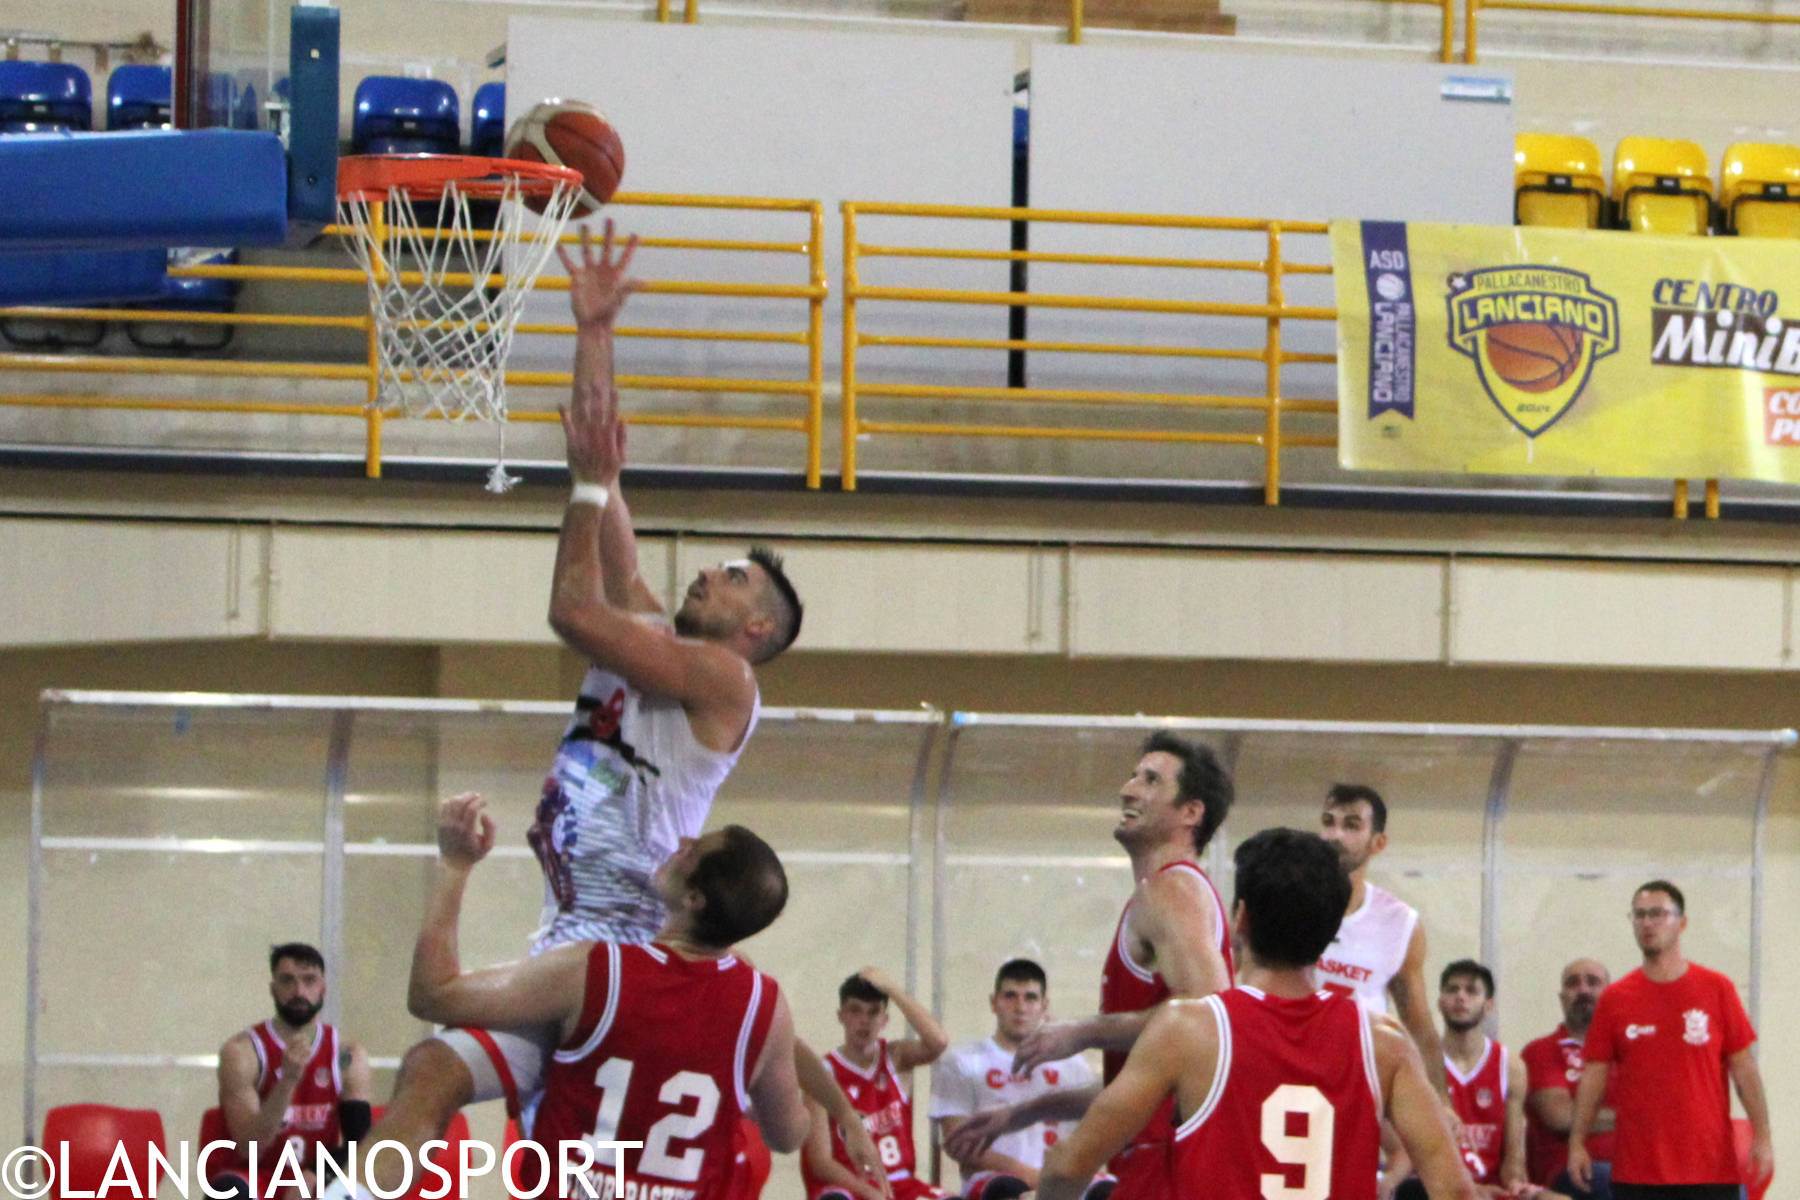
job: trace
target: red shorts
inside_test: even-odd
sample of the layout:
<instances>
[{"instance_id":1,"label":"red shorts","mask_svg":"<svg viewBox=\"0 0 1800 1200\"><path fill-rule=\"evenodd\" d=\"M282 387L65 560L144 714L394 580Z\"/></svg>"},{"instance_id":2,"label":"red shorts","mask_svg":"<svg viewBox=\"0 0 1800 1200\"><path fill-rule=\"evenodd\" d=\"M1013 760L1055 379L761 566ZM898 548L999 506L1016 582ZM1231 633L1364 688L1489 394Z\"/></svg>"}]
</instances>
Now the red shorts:
<instances>
[{"instance_id":1,"label":"red shorts","mask_svg":"<svg viewBox=\"0 0 1800 1200\"><path fill-rule=\"evenodd\" d=\"M1110 1200L1177 1200L1172 1183L1171 1144L1166 1142L1142 1142L1129 1145L1111 1160L1106 1169L1118 1180Z\"/></svg>"}]
</instances>

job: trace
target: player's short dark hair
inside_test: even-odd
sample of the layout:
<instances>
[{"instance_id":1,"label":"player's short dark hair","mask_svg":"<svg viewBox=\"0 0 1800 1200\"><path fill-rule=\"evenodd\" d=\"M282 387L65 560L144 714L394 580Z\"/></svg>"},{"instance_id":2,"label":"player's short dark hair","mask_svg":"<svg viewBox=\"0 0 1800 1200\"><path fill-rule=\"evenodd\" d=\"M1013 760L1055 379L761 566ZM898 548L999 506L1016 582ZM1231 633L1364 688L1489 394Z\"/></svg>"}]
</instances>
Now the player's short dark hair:
<instances>
[{"instance_id":1,"label":"player's short dark hair","mask_svg":"<svg viewBox=\"0 0 1800 1200\"><path fill-rule=\"evenodd\" d=\"M1011 981L1025 983L1035 983L1047 994L1047 977L1043 968L1033 960L1022 958L1014 958L1003 963L997 971L994 982L994 993L998 994L1004 981Z\"/></svg>"},{"instance_id":2,"label":"player's short dark hair","mask_svg":"<svg viewBox=\"0 0 1800 1200\"><path fill-rule=\"evenodd\" d=\"M1287 828L1264 829L1238 846L1233 854L1236 867L1235 896L1248 913L1247 941L1257 959L1268 966L1305 968L1315 962L1335 937L1350 900L1351 883L1335 849L1316 834Z\"/></svg>"},{"instance_id":3,"label":"player's short dark hair","mask_svg":"<svg viewBox=\"0 0 1800 1200\"><path fill-rule=\"evenodd\" d=\"M1387 817L1387 807L1381 795L1373 788L1365 785L1346 783L1334 783L1329 790L1326 801L1326 808L1337 808L1366 802L1371 810L1371 827L1373 833L1384 833Z\"/></svg>"},{"instance_id":4,"label":"player's short dark hair","mask_svg":"<svg viewBox=\"0 0 1800 1200\"><path fill-rule=\"evenodd\" d=\"M272 946L269 955L269 967L271 975L276 972L279 962L284 959L291 960L300 965L314 967L322 973L325 971L325 961L319 950L309 944L297 942L292 942Z\"/></svg>"},{"instance_id":5,"label":"player's short dark hair","mask_svg":"<svg viewBox=\"0 0 1800 1200\"><path fill-rule=\"evenodd\" d=\"M1482 983L1487 998L1492 999L1496 994L1494 979L1491 971L1484 965L1472 959L1460 959L1449 963L1443 969L1440 975L1440 991L1456 978L1474 978Z\"/></svg>"},{"instance_id":6,"label":"player's short dark hair","mask_svg":"<svg viewBox=\"0 0 1800 1200\"><path fill-rule=\"evenodd\" d=\"M1167 753L1178 759L1182 765L1177 781L1178 802L1199 801L1204 805L1202 819L1194 830L1194 849L1196 854L1202 853L1226 817L1234 799L1234 786L1230 775L1211 748L1187 740L1168 730L1159 730L1148 736L1140 749L1140 757L1155 752Z\"/></svg>"},{"instance_id":7,"label":"player's short dark hair","mask_svg":"<svg viewBox=\"0 0 1800 1200\"><path fill-rule=\"evenodd\" d=\"M852 974L841 983L838 989L838 995L840 1007L849 1000L855 1000L887 1006L889 998L887 993L876 987L860 974Z\"/></svg>"},{"instance_id":8,"label":"player's short dark hair","mask_svg":"<svg viewBox=\"0 0 1800 1200\"><path fill-rule=\"evenodd\" d=\"M1678 915L1685 915L1685 899L1681 889L1671 882L1661 879L1655 879L1642 885L1634 891L1633 895L1647 891L1660 892L1668 895L1675 905Z\"/></svg>"},{"instance_id":9,"label":"player's short dark hair","mask_svg":"<svg viewBox=\"0 0 1800 1200\"><path fill-rule=\"evenodd\" d=\"M759 648L754 661L759 664L774 658L786 650L798 638L804 614L804 607L792 582L786 574L781 556L765 546L750 547L748 559L762 568L769 580L772 601L765 605L765 613L774 620L774 628Z\"/></svg>"},{"instance_id":10,"label":"player's short dark hair","mask_svg":"<svg viewBox=\"0 0 1800 1200\"><path fill-rule=\"evenodd\" d=\"M686 884L701 893L705 903L694 922L694 937L704 945L724 949L767 928L781 913L788 899L788 883L782 863L773 848L751 831L741 825L728 825L722 828L723 843L697 860Z\"/></svg>"}]
</instances>

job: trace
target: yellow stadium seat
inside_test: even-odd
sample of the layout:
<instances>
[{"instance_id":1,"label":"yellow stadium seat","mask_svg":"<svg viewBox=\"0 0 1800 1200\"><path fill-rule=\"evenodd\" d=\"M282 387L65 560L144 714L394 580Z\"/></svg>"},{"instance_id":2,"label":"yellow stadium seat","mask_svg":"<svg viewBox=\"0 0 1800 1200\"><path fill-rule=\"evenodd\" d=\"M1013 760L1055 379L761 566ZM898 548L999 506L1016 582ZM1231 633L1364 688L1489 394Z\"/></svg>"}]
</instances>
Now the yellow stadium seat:
<instances>
[{"instance_id":1,"label":"yellow stadium seat","mask_svg":"<svg viewBox=\"0 0 1800 1200\"><path fill-rule=\"evenodd\" d=\"M1606 190L1601 157L1595 143L1585 138L1552 134L1522 133L1515 137L1515 222L1520 225L1574 228L1598 228L1603 224Z\"/></svg>"},{"instance_id":2,"label":"yellow stadium seat","mask_svg":"<svg viewBox=\"0 0 1800 1200\"><path fill-rule=\"evenodd\" d=\"M1800 238L1800 148L1782 144L1736 143L1727 148L1721 165L1720 202L1725 230L1745 236Z\"/></svg>"},{"instance_id":3,"label":"yellow stadium seat","mask_svg":"<svg viewBox=\"0 0 1800 1200\"><path fill-rule=\"evenodd\" d=\"M1711 226L1713 188L1705 152L1696 142L1630 136L1621 140L1614 155L1613 196L1619 226L1633 231L1678 234L1707 234Z\"/></svg>"}]
</instances>

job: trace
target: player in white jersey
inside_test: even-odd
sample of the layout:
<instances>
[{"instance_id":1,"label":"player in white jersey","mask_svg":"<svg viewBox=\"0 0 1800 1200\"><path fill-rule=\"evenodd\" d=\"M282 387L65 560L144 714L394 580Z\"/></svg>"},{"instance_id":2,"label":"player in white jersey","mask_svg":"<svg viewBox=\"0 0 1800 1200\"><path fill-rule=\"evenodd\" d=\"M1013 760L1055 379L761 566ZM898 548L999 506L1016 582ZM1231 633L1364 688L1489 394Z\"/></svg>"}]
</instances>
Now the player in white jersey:
<instances>
[{"instance_id":1,"label":"player in white jersey","mask_svg":"<svg viewBox=\"0 0 1800 1200\"><path fill-rule=\"evenodd\" d=\"M946 1139L974 1114L1003 1106L1022 1104L1055 1089L1087 1087L1095 1081L1093 1070L1080 1055L1043 1063L1024 1073L1014 1071L1014 1058L1024 1039L1043 1024L1048 1015L1047 978L1041 966L1032 960L1020 958L1004 962L997 972L989 1006L996 1019L992 1036L949 1049L934 1071L929 1113ZM1075 1127L1072 1121L1042 1121L997 1137L985 1150L960 1162L964 1195L974 1196L980 1184L982 1200L1007 1193L1004 1182L1010 1178L1019 1185L1010 1195L1036 1186L1046 1149Z\"/></svg>"},{"instance_id":2,"label":"player in white jersey","mask_svg":"<svg viewBox=\"0 0 1800 1200\"><path fill-rule=\"evenodd\" d=\"M1433 1019L1425 980L1426 938L1416 910L1366 880L1369 862L1387 847L1385 802L1373 788L1339 782L1329 790L1321 817L1321 836L1334 846L1352 881L1351 899L1337 936L1319 960L1314 972L1321 987L1357 997L1369 1011L1393 1014L1408 1031L1421 1053L1429 1079L1449 1104L1441 1041Z\"/></svg>"},{"instance_id":3,"label":"player in white jersey","mask_svg":"<svg viewBox=\"0 0 1800 1200\"><path fill-rule=\"evenodd\" d=\"M698 573L671 622L639 573L636 539L620 487L626 437L613 378L613 322L634 286L627 273L636 238L614 255L610 222L598 256L584 229L579 257L563 252L577 334L572 401L561 413L574 488L561 525L548 619L561 639L591 663L527 837L544 869L546 906L531 952L577 941L648 941L665 915L652 875L684 839L700 835L716 789L733 767L755 725L760 699L753 667L785 651L798 634L803 609L776 556L763 551ZM506 1030L453 1029L412 1048L403 1059L393 1099L369 1136L417 1146L440 1133L463 1104L502 1097L525 1118L543 1079L558 1031L547 1027ZM401 1175L394 1155L379 1164L385 1186Z\"/></svg>"}]
</instances>

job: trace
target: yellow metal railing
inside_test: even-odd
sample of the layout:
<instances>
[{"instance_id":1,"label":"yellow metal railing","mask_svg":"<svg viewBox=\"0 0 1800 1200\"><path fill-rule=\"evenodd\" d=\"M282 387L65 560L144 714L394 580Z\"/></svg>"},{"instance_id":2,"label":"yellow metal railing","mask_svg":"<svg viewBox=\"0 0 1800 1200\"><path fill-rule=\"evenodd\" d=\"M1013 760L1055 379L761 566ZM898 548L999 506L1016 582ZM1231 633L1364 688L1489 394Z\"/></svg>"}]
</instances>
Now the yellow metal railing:
<instances>
[{"instance_id":1,"label":"yellow metal railing","mask_svg":"<svg viewBox=\"0 0 1800 1200\"><path fill-rule=\"evenodd\" d=\"M1336 355L1287 351L1282 346L1283 321L1335 321L1335 308L1288 304L1283 283L1288 275L1330 273L1329 265L1290 263L1283 258L1283 234L1324 235L1326 224L1009 208L845 203L842 391L843 487L855 489L859 437L871 435L1043 438L1256 446L1264 452L1264 501L1279 504L1282 446L1335 446L1334 436L1283 433L1284 412L1336 413L1334 401L1289 399L1282 395L1281 368L1288 363L1333 364ZM1265 364L1262 393L1247 395L868 382L860 378L859 351L866 347L901 347L1260 361ZM1242 318L1262 324L1262 345L1255 349L1186 345L1157 345L869 334L862 329L863 307L871 302L1016 307ZM1249 304L1048 293L875 286L861 282L863 261L883 257L1096 265L1258 273L1266 278L1266 302ZM864 216L1262 233L1266 243L1263 258L1248 260L961 249L930 246L876 244L863 241L858 220ZM1180 411L1184 422L1155 430L1101 425L1069 426L869 420L859 410L871 398L1121 407ZM1263 418L1259 432L1196 428L1193 423L1203 412L1224 410L1260 412Z\"/></svg>"},{"instance_id":2,"label":"yellow metal railing","mask_svg":"<svg viewBox=\"0 0 1800 1200\"><path fill-rule=\"evenodd\" d=\"M1642 19L1704 21L1771 26L1800 26L1800 14L1757 11L1650 7L1642 5L1600 4L1549 0L1465 0L1465 35L1464 62L1476 63L1479 46L1479 13L1491 10L1537 12L1559 14L1613 16Z\"/></svg>"},{"instance_id":3,"label":"yellow metal railing","mask_svg":"<svg viewBox=\"0 0 1800 1200\"><path fill-rule=\"evenodd\" d=\"M807 222L805 237L789 241L646 237L641 244L649 248L796 256L806 260L806 283L786 284L651 280L641 286L644 293L806 303L805 325L793 330L619 327L620 338L794 345L806 351L806 369L786 379L621 375L619 388L703 395L727 393L798 397L805 402L801 417L737 416L706 413L640 413L632 418L639 425L789 432L804 435L806 486L819 487L822 456L824 303L829 293L825 270L823 206L819 201L622 193L612 199L612 206L804 214ZM367 337L368 357L360 362L278 362L212 358L168 358L81 354L0 353L0 370L128 376L328 380L362 384L357 403L318 403L141 396L101 392L74 395L34 392L0 394L0 406L358 418L364 421L366 474L380 477L383 424L398 414L380 403L375 330L371 315L331 316L249 312L211 313L158 309L34 307L0 308L0 318L148 322L164 325L219 325L359 330ZM171 276L346 286L366 291L367 279L360 268L224 265L171 268ZM569 386L572 372L507 371L508 386ZM520 333L574 336L573 323L522 323ZM556 412L513 410L509 422L556 422ZM540 278L538 290L567 291L566 277ZM333 225L325 233L342 236L348 231Z\"/></svg>"}]
</instances>

